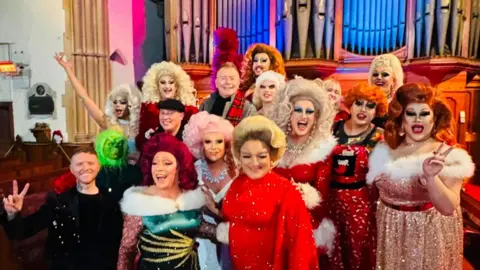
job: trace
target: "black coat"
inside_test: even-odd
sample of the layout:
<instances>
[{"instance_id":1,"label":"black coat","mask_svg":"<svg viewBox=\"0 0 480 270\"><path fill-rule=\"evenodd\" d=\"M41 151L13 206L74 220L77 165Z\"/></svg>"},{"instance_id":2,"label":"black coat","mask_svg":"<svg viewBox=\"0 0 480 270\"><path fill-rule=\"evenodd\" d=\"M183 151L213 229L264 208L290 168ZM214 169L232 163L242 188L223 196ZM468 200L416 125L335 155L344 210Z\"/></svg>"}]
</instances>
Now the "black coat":
<instances>
[{"instance_id":1,"label":"black coat","mask_svg":"<svg viewBox=\"0 0 480 270\"><path fill-rule=\"evenodd\" d=\"M82 237L79 233L79 203L78 192L76 187L58 195L53 192L49 192L47 196L46 201L37 212L26 217L17 216L9 222L5 212L0 218L2 224L9 239L16 240L22 240L32 236L48 227L48 233L45 256L51 270L75 270L79 269L96 270L100 270L116 269L119 248L122 235L123 219L117 199L112 196L108 191L100 188L100 204L102 208L100 211L100 222L98 225L98 235L101 235L94 247L87 247L98 251L100 260L96 259L89 260L84 258L80 259L83 249L79 248Z\"/></svg>"}]
</instances>

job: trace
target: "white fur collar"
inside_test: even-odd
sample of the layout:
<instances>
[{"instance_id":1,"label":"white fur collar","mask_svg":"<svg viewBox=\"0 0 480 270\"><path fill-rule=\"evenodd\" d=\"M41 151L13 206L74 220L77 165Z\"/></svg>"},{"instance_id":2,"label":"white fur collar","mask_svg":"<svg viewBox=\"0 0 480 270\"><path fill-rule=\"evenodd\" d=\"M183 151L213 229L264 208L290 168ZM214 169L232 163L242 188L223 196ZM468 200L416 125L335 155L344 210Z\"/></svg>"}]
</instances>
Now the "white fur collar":
<instances>
[{"instance_id":1,"label":"white fur collar","mask_svg":"<svg viewBox=\"0 0 480 270\"><path fill-rule=\"evenodd\" d=\"M168 199L157 196L148 195L143 192L148 187L142 187L138 186L136 187L131 187L125 191L122 201L120 203L121 209L125 214L140 216L147 216L160 215L174 213L178 211L186 211L201 208L205 203L204 195L200 188L190 191L186 191L175 200Z\"/></svg>"},{"instance_id":2,"label":"white fur collar","mask_svg":"<svg viewBox=\"0 0 480 270\"><path fill-rule=\"evenodd\" d=\"M402 157L395 160L394 161L391 155L391 149L385 143L378 143L369 158L369 171L367 175L367 183L371 184L377 175L385 174L392 179L397 180L404 178L409 178L421 175L423 171L422 165L425 159L431 156L431 153L427 153ZM470 156L464 149L456 148L446 157L445 166L438 176L448 178L457 178L459 179L472 177L476 168Z\"/></svg>"},{"instance_id":3,"label":"white fur collar","mask_svg":"<svg viewBox=\"0 0 480 270\"><path fill-rule=\"evenodd\" d=\"M330 154L334 148L337 144L337 139L333 135L329 135L326 140L317 141L313 141L303 150L304 151L291 162L289 158L285 156L280 161L277 167L282 168L291 168L297 165L306 164L312 164L317 162L324 161Z\"/></svg>"}]
</instances>

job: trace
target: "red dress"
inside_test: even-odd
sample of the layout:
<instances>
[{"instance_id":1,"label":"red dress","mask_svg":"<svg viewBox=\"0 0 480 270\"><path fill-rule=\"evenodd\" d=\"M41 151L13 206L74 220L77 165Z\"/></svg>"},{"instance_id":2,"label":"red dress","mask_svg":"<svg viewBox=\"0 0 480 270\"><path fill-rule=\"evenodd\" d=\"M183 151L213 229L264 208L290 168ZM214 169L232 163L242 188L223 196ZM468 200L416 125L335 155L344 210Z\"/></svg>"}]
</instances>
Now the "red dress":
<instances>
[{"instance_id":1,"label":"red dress","mask_svg":"<svg viewBox=\"0 0 480 270\"><path fill-rule=\"evenodd\" d=\"M312 233L312 229L309 215L300 194L290 182L277 174L270 172L260 179L251 179L247 176L242 174L234 180L224 199L222 209L225 218L229 223L229 229L228 234L230 251L234 269L264 270L268 269L283 270L294 269L299 270L318 269L318 261Z\"/></svg>"},{"instance_id":2,"label":"red dress","mask_svg":"<svg viewBox=\"0 0 480 270\"><path fill-rule=\"evenodd\" d=\"M146 140L145 133L151 129L154 130L159 126L159 114L158 103L144 102L141 106L140 116L139 121L139 132L135 139L136 143L136 147L141 151ZM185 110L183 122L187 123L191 116L192 115L198 113L198 108L194 106L185 106Z\"/></svg>"},{"instance_id":3,"label":"red dress","mask_svg":"<svg viewBox=\"0 0 480 270\"><path fill-rule=\"evenodd\" d=\"M317 247L319 247L319 255L322 255L332 250L335 233L335 229L332 222L328 217L328 212L324 200L328 196L329 183L331 176L331 152L337 143L335 138L331 134L326 140L318 141L314 141L308 146L298 155L286 152L281 161L274 170L284 177L298 183L304 200L311 213L313 228L313 232Z\"/></svg>"},{"instance_id":4,"label":"red dress","mask_svg":"<svg viewBox=\"0 0 480 270\"><path fill-rule=\"evenodd\" d=\"M333 151L332 177L327 205L337 231L334 246L334 250L330 262L332 269L357 269L366 270L375 268L376 233L375 212L375 205L369 189L366 185L366 175L368 171L368 162L369 154L378 141L383 140L383 130L373 126L365 132L356 136L347 136L343 128L345 121L340 121L335 125L334 132L340 142Z\"/></svg>"}]
</instances>

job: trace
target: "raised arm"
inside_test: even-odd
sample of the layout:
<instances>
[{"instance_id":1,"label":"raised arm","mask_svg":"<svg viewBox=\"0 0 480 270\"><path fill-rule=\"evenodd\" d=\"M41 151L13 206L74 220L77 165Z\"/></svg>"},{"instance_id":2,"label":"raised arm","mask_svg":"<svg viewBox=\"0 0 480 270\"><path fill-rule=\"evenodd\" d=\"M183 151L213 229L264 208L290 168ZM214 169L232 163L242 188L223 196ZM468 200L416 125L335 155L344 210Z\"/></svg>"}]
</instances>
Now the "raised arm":
<instances>
[{"instance_id":1,"label":"raised arm","mask_svg":"<svg viewBox=\"0 0 480 270\"><path fill-rule=\"evenodd\" d=\"M56 53L55 56L56 61L63 67L76 93L82 100L86 109L90 115L99 126L100 128L105 129L107 128L106 123L104 120L104 114L97 105L88 95L88 93L80 81L76 76L73 70L73 64L68 60L64 60L64 53Z\"/></svg>"},{"instance_id":2,"label":"raised arm","mask_svg":"<svg viewBox=\"0 0 480 270\"><path fill-rule=\"evenodd\" d=\"M1 222L9 239L14 240L22 240L31 237L45 228L46 228L48 223L51 218L51 214L52 208L48 201L35 213L26 217L21 217L20 213L23 207L24 198L27 193L30 184L26 184L23 190L18 194L18 183L14 179L13 184L13 193L7 197L4 198L3 202L5 210L3 217L0 217Z\"/></svg>"}]
</instances>

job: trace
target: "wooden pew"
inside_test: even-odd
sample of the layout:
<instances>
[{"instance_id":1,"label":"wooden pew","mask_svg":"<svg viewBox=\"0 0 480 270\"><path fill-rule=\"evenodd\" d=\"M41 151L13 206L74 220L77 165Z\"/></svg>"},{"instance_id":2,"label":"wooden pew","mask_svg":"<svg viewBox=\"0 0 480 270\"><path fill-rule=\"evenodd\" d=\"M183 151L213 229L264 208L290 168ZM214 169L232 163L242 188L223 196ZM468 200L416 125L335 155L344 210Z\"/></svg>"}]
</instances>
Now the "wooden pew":
<instances>
[{"instance_id":1,"label":"wooden pew","mask_svg":"<svg viewBox=\"0 0 480 270\"><path fill-rule=\"evenodd\" d=\"M24 178L28 177L52 172L61 168L58 162L46 161L44 162L37 162L13 166L5 169L0 169L0 181L13 180L17 178Z\"/></svg>"}]
</instances>

